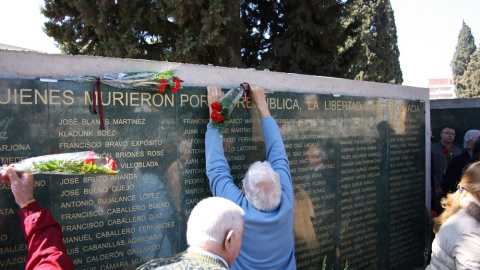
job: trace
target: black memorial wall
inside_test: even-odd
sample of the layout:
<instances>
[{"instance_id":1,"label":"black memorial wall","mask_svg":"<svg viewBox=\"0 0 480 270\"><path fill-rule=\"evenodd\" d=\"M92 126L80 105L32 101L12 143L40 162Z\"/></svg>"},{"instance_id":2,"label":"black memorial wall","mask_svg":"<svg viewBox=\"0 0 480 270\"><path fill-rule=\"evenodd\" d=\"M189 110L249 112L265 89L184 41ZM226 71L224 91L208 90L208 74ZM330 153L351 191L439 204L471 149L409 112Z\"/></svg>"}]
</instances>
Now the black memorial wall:
<instances>
[{"instance_id":1,"label":"black memorial wall","mask_svg":"<svg viewBox=\"0 0 480 270\"><path fill-rule=\"evenodd\" d=\"M14 163L31 156L92 150L99 155L114 158L120 171L118 175L65 175L43 174L35 175L35 196L42 206L51 210L55 218L62 226L65 243L77 269L133 269L151 258L172 256L186 248L185 231L189 213L198 201L211 195L205 173L204 135L208 121L206 87L185 87L176 93L143 92L102 86L102 95L105 129L101 131L99 114L92 114L92 84L87 82L43 82L36 80L4 80L0 81L0 135L2 164ZM327 269L343 269L347 261L350 269L411 269L422 266L425 237L425 120L424 103L420 101L287 92L267 93L269 107L281 130L289 159L295 193L295 220L296 256L298 269L321 269L325 255ZM247 113L242 100L233 111L233 119L224 132L224 148L234 178L239 187L249 164L266 157L257 113L249 101ZM0 189L0 269L20 269L24 267L26 251L15 202L9 186L1 184Z\"/></svg>"}]
</instances>

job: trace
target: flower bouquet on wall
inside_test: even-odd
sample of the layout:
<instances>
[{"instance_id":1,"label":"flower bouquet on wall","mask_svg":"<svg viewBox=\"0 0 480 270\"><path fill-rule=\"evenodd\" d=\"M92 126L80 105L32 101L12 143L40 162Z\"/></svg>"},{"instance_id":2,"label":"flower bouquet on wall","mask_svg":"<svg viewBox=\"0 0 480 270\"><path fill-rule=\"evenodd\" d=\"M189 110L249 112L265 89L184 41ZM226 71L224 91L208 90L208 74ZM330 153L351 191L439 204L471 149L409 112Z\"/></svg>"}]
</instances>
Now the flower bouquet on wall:
<instances>
[{"instance_id":1,"label":"flower bouquet on wall","mask_svg":"<svg viewBox=\"0 0 480 270\"><path fill-rule=\"evenodd\" d=\"M217 129L222 133L224 131L226 124L230 121L231 117L231 113L237 103L243 94L245 97L245 101L246 103L246 92L249 91L249 85L243 82L239 87L231 89L217 102L214 102L210 105L212 109L212 112L210 116L212 120L212 128ZM245 106L246 110L248 108Z\"/></svg>"},{"instance_id":2,"label":"flower bouquet on wall","mask_svg":"<svg viewBox=\"0 0 480 270\"><path fill-rule=\"evenodd\" d=\"M74 78L68 78L64 80L83 81L94 81L99 78L102 83L108 85L119 88L132 89L146 91L157 91L163 94L168 87L172 93L176 93L182 87L181 84L182 80L175 76L175 71L171 70L160 72L136 72L112 74L108 74L101 77L91 76L85 76Z\"/></svg>"},{"instance_id":3,"label":"flower bouquet on wall","mask_svg":"<svg viewBox=\"0 0 480 270\"><path fill-rule=\"evenodd\" d=\"M92 151L86 151L82 152L68 153L47 155L29 158L23 160L18 163L12 164L16 172L27 172L35 174L47 173L58 174L111 174L113 175L117 173L115 161L109 157L103 158L97 155ZM1 172L3 177L6 171L2 168Z\"/></svg>"}]
</instances>

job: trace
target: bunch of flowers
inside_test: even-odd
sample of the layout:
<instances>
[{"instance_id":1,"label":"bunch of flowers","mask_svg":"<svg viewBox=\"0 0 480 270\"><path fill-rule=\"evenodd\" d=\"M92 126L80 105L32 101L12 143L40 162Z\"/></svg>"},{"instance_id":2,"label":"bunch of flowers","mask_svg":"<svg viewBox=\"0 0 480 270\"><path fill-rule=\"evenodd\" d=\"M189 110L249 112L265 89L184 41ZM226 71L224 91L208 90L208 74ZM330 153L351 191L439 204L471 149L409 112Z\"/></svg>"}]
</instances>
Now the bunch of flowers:
<instances>
[{"instance_id":1,"label":"bunch of flowers","mask_svg":"<svg viewBox=\"0 0 480 270\"><path fill-rule=\"evenodd\" d=\"M175 93L182 88L181 84L183 81L175 76L175 71L171 70L161 72L140 72L120 73L116 75L105 75L100 78L101 82L108 85L121 88L133 89L147 91L157 91L163 94L168 87L172 93ZM92 81L98 78L94 76L84 76L77 78L68 78L65 80L88 81Z\"/></svg>"},{"instance_id":2,"label":"bunch of flowers","mask_svg":"<svg viewBox=\"0 0 480 270\"><path fill-rule=\"evenodd\" d=\"M114 175L118 173L116 163L113 159L108 157L102 158L97 155L92 151L83 151L85 152L68 153L48 155L41 156L24 159L18 163L13 164L16 172L28 172L36 174L46 173L63 174L109 174ZM5 172L2 168L2 176Z\"/></svg>"},{"instance_id":3,"label":"bunch of flowers","mask_svg":"<svg viewBox=\"0 0 480 270\"><path fill-rule=\"evenodd\" d=\"M226 124L230 121L231 117L231 112L234 108L239 99L244 93L244 88L239 87L229 90L219 101L214 102L210 105L212 109L212 112L210 116L212 120L212 128L217 129L222 133L224 131Z\"/></svg>"}]
</instances>

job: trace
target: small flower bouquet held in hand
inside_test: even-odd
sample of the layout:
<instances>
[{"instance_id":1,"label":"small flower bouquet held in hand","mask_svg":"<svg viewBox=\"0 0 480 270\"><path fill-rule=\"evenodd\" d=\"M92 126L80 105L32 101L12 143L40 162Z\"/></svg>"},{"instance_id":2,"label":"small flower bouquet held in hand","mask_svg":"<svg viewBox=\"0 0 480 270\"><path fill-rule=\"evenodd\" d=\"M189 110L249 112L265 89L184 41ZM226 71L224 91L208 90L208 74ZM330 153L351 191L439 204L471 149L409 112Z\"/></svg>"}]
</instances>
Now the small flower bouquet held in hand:
<instances>
[{"instance_id":1,"label":"small flower bouquet held in hand","mask_svg":"<svg viewBox=\"0 0 480 270\"><path fill-rule=\"evenodd\" d=\"M244 95L248 88L244 87L249 85L245 83L240 85L240 87L234 88L229 90L218 102L214 102L210 105L212 109L212 112L210 116L212 120L212 128L217 129L222 133L224 131L226 124L230 121L231 117L231 113L237 103L242 95Z\"/></svg>"},{"instance_id":2,"label":"small flower bouquet held in hand","mask_svg":"<svg viewBox=\"0 0 480 270\"><path fill-rule=\"evenodd\" d=\"M60 174L115 174L119 172L116 169L116 162L112 159L108 157L102 158L97 155L92 151L85 151L83 152L68 153L47 155L29 158L23 160L18 163L12 164L16 172L27 172L35 174L47 173ZM1 170L2 175L6 174L4 169Z\"/></svg>"}]
</instances>

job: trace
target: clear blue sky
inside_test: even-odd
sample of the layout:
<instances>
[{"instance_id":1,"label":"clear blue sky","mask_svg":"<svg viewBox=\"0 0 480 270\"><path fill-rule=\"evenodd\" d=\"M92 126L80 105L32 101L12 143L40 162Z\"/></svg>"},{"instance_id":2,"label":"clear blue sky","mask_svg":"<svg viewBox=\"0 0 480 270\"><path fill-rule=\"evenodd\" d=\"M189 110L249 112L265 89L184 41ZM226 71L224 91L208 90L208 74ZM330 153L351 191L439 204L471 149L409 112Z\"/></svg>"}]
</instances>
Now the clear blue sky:
<instances>
[{"instance_id":1,"label":"clear blue sky","mask_svg":"<svg viewBox=\"0 0 480 270\"><path fill-rule=\"evenodd\" d=\"M463 20L469 25L475 38L476 46L480 45L480 0L391 0L395 15L400 53L400 61L405 85L421 87L427 87L429 78L447 78L452 77L450 63L453 58ZM44 4L43 0L0 0L0 43L50 53L60 53L54 45L54 41L43 33L42 29L45 18L39 13L40 5Z\"/></svg>"}]
</instances>

